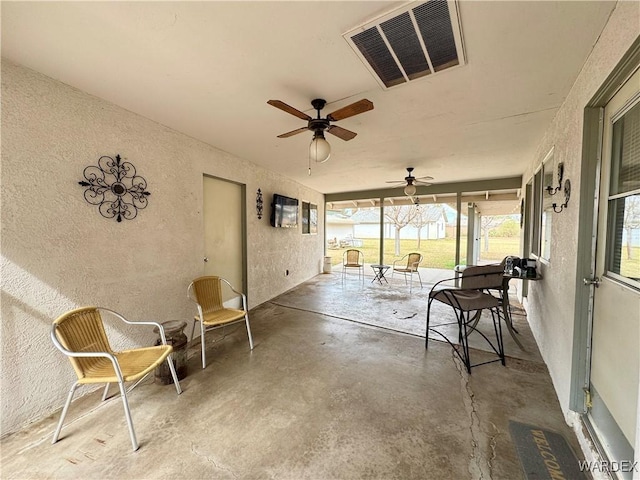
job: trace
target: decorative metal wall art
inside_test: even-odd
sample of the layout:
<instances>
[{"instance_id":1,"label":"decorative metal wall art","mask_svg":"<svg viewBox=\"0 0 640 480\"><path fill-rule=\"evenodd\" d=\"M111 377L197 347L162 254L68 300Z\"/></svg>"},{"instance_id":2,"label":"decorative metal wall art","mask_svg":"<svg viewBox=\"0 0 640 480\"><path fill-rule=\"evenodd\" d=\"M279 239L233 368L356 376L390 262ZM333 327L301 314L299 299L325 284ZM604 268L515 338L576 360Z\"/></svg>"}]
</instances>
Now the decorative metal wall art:
<instances>
[{"instance_id":1,"label":"decorative metal wall art","mask_svg":"<svg viewBox=\"0 0 640 480\"><path fill-rule=\"evenodd\" d=\"M263 214L263 198L262 194L261 189L257 189L256 202L256 211L258 219L261 219Z\"/></svg>"},{"instance_id":2,"label":"decorative metal wall art","mask_svg":"<svg viewBox=\"0 0 640 480\"><path fill-rule=\"evenodd\" d=\"M564 165L561 161L561 163L559 163L557 168L558 186L554 187L550 185L546 186L546 190L549 195L554 195L559 191L562 189L562 184L564 173Z\"/></svg>"},{"instance_id":3,"label":"decorative metal wall art","mask_svg":"<svg viewBox=\"0 0 640 480\"><path fill-rule=\"evenodd\" d=\"M77 182L85 188L84 197L87 202L93 205L97 205L101 215L106 218L116 218L118 223L124 219L131 220L137 216L138 210L146 208L150 194L147 190L147 183L145 179L137 174L134 165L129 162L122 162L119 154L114 158L107 156L101 156L98 161L98 166L86 166L83 173L85 180Z\"/></svg>"},{"instance_id":4,"label":"decorative metal wall art","mask_svg":"<svg viewBox=\"0 0 640 480\"><path fill-rule=\"evenodd\" d=\"M553 202L552 207L555 213L560 213L567 208L570 199L571 191L571 184L568 178L564 183L564 194L565 198L563 203L559 205Z\"/></svg>"}]
</instances>

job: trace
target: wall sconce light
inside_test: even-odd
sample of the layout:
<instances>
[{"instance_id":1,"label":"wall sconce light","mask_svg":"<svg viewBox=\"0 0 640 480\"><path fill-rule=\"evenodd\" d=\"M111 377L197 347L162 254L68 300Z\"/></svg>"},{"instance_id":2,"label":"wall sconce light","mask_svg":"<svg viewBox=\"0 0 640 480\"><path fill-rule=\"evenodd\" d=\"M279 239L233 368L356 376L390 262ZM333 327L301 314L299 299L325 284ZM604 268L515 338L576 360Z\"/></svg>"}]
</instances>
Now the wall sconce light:
<instances>
[{"instance_id":1,"label":"wall sconce light","mask_svg":"<svg viewBox=\"0 0 640 480\"><path fill-rule=\"evenodd\" d=\"M260 187L257 191L256 198L256 210L257 216L259 220L262 218L263 212L263 198L262 193Z\"/></svg>"},{"instance_id":2,"label":"wall sconce light","mask_svg":"<svg viewBox=\"0 0 640 480\"><path fill-rule=\"evenodd\" d=\"M558 164L557 170L558 182L558 186L556 187L548 186L547 185L546 190L549 195L554 195L559 191L562 189L562 183L564 172L564 165L562 162Z\"/></svg>"},{"instance_id":3,"label":"wall sconce light","mask_svg":"<svg viewBox=\"0 0 640 480\"><path fill-rule=\"evenodd\" d=\"M555 202L552 205L554 212L559 213L563 211L568 205L571 193L571 184L569 179L567 179L564 183L564 197L565 195L564 203L558 206Z\"/></svg>"}]
</instances>

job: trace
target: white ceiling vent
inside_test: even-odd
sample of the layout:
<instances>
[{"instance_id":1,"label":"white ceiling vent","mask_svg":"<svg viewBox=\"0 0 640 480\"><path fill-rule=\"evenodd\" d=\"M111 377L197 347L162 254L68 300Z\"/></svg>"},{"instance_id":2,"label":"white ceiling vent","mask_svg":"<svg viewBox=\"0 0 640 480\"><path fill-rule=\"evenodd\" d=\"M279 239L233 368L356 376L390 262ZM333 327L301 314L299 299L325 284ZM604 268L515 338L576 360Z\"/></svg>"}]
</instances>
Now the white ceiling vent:
<instances>
[{"instance_id":1,"label":"white ceiling vent","mask_svg":"<svg viewBox=\"0 0 640 480\"><path fill-rule=\"evenodd\" d=\"M463 43L460 28L456 1L431 0L427 2L413 2L346 33L344 37L384 89L390 88L465 63Z\"/></svg>"}]
</instances>

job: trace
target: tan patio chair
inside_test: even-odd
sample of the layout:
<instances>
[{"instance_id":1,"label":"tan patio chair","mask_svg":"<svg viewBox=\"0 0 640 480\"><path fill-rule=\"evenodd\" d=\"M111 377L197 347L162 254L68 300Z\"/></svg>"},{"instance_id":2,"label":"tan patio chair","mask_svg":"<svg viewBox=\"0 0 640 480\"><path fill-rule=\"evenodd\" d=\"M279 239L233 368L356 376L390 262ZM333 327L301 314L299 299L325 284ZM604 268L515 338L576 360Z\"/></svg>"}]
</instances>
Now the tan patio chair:
<instances>
[{"instance_id":1,"label":"tan patio chair","mask_svg":"<svg viewBox=\"0 0 640 480\"><path fill-rule=\"evenodd\" d=\"M343 262L342 277L343 283L346 276L346 272L348 268L353 268L358 269L359 278L364 284L364 254L360 250L354 249L347 249L343 254Z\"/></svg>"},{"instance_id":2,"label":"tan patio chair","mask_svg":"<svg viewBox=\"0 0 640 480\"><path fill-rule=\"evenodd\" d=\"M226 279L216 276L204 276L196 279L189 285L187 293L189 298L197 304L198 314L194 318L191 337L193 339L196 323L200 321L202 366L203 370L206 366L205 341L205 332L244 321L245 322L251 351L254 348L248 315L247 302L245 294L234 289L232 285ZM235 298L242 298L242 309L228 308L223 305L223 285L227 285L230 290L235 294Z\"/></svg>"},{"instance_id":3,"label":"tan patio chair","mask_svg":"<svg viewBox=\"0 0 640 480\"><path fill-rule=\"evenodd\" d=\"M405 285L407 282L407 276L409 276L410 282L410 294L412 290L413 275L417 274L422 289L422 283L419 271L419 266L423 259L422 253L414 252L404 256L400 259L393 262L392 267L392 280L395 273L397 272L401 274L405 277Z\"/></svg>"},{"instance_id":4,"label":"tan patio chair","mask_svg":"<svg viewBox=\"0 0 640 480\"><path fill-rule=\"evenodd\" d=\"M155 322L130 322L121 315L111 310L95 307L83 307L65 313L54 321L51 332L53 344L68 357L77 375L78 379L72 386L63 409L59 422L54 434L52 443L57 443L65 417L76 389L81 384L106 383L102 398L103 402L107 398L108 390L111 383L118 383L124 407L125 415L134 452L138 446L127 398L127 394L166 359L168 363L178 395L182 392L171 356L173 350L172 346L167 344L163 326ZM120 351L113 351L108 341L101 313L105 313L131 325L147 325L156 327L160 333L162 345L137 348ZM125 389L124 382L136 382L129 390Z\"/></svg>"}]
</instances>

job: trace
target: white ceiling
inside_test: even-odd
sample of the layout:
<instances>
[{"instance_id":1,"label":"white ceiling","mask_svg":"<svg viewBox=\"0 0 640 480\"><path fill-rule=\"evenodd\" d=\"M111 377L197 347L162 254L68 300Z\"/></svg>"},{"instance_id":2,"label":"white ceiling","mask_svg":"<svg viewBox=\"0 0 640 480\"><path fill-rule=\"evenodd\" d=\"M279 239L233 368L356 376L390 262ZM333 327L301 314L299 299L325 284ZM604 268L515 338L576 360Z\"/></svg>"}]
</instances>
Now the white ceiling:
<instances>
[{"instance_id":1,"label":"white ceiling","mask_svg":"<svg viewBox=\"0 0 640 480\"><path fill-rule=\"evenodd\" d=\"M572 1L462 1L458 5L467 64L384 92L341 35L345 32L407 2L371 1L259 2L2 2L2 56L274 171L324 193L385 188L385 181L403 179L407 165L415 167L414 176L431 175L436 183L508 177L522 174L545 130L564 99L615 6L615 1ZM314 117L310 101L317 97L328 100L323 115L365 97L374 102L374 110L336 123L359 134L349 143L327 134L332 147L332 158L325 164L313 165L311 177L307 173L310 131L282 140L277 135L305 126L305 122L265 103L276 98Z\"/></svg>"}]
</instances>

